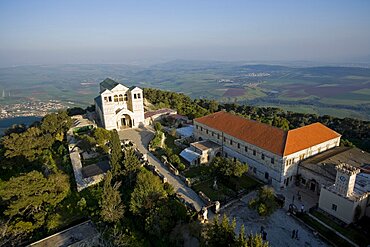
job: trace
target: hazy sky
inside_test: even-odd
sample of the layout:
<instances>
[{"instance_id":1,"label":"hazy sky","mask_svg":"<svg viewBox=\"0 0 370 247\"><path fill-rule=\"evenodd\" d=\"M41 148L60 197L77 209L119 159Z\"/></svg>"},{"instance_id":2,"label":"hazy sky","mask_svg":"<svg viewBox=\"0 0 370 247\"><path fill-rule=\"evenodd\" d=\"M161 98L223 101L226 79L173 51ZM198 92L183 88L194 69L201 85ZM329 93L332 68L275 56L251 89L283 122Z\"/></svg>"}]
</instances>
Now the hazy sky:
<instances>
[{"instance_id":1,"label":"hazy sky","mask_svg":"<svg viewBox=\"0 0 370 247\"><path fill-rule=\"evenodd\" d=\"M302 60L331 61L348 60L370 55L370 0L364 0L305 0L280 0L225 0L221 1L213 0L159 0L137 1L51 0L40 1L28 0L0 0L0 66L7 66L24 64L89 63L121 63L151 61L163 61L173 59L254 60Z\"/></svg>"}]
</instances>

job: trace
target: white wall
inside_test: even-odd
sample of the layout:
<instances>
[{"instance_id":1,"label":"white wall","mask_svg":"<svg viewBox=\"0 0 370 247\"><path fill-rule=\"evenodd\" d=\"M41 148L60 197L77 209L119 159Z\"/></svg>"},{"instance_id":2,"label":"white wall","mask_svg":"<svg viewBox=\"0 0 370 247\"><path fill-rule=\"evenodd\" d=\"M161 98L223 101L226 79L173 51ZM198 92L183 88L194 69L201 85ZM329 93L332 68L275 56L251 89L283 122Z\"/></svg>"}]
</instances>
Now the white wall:
<instances>
[{"instance_id":1,"label":"white wall","mask_svg":"<svg viewBox=\"0 0 370 247\"><path fill-rule=\"evenodd\" d=\"M360 199L362 200L354 201L350 200L329 190L323 187L321 190L319 201L319 208L348 224L353 222L355 211L355 209L359 204L362 209L362 213L360 217L364 215L366 208L367 197ZM333 204L337 205L337 209L336 211L331 208Z\"/></svg>"},{"instance_id":2,"label":"white wall","mask_svg":"<svg viewBox=\"0 0 370 247\"><path fill-rule=\"evenodd\" d=\"M113 91L106 90L101 94L102 104L102 108L100 113L98 110L98 114L101 120L101 124L108 130L117 129L117 122L120 126L120 119L123 114L126 114L130 116L131 120L133 120L133 127L138 127L141 125L145 125L144 117L143 96L142 89L136 88L131 91L129 91L126 87L118 85L118 86L111 90ZM117 95L117 96L121 95L125 98L124 94L127 94L127 101L122 101L114 102L114 96ZM105 96L109 99L110 96L111 101L105 100ZM136 100L134 97L134 93L136 96ZM141 95L139 97L136 95Z\"/></svg>"},{"instance_id":3,"label":"white wall","mask_svg":"<svg viewBox=\"0 0 370 247\"><path fill-rule=\"evenodd\" d=\"M262 180L266 180L264 175L267 171L273 180L272 182L276 184L276 187L284 186L284 179L290 179L289 185L293 184L293 180L291 178L296 175L299 162L302 160L340 145L340 137L327 141L306 149L283 157L236 138L220 131L198 122L194 120L194 136L198 141L200 137L205 140L207 139L215 142L228 148L229 152L232 157L236 157L240 160L244 162L247 158L251 164L252 160L255 165L253 166L257 168L256 176L260 178L262 173L263 175ZM274 163L270 162L273 158ZM263 153L264 159L261 158ZM287 162L291 159L291 163ZM247 146L247 152L245 149ZM222 139L223 137L227 140Z\"/></svg>"},{"instance_id":4,"label":"white wall","mask_svg":"<svg viewBox=\"0 0 370 247\"><path fill-rule=\"evenodd\" d=\"M224 153L227 153L227 157L236 158L242 162L248 164L250 168L249 172L261 180L266 182L270 181L275 188L278 189L283 185L283 176L282 178L283 164L282 157L276 154L270 152L258 147L244 141L231 136L209 127L203 124L194 121L194 136L198 141L200 136L204 140L211 140L219 144L224 146ZM265 178L265 173L268 173L268 179ZM226 140L225 142L222 138L222 135ZM273 158L274 163L270 162ZM262 154L264 155L264 159L262 159ZM202 126L203 130L200 130ZM232 143L229 143L231 139ZM247 150L244 148L247 147ZM199 126L198 128L195 126Z\"/></svg>"},{"instance_id":5,"label":"white wall","mask_svg":"<svg viewBox=\"0 0 370 247\"><path fill-rule=\"evenodd\" d=\"M286 177L297 174L297 166L301 160L303 160L313 156L319 153L321 153L329 149L339 146L340 142L340 137L335 138L314 146L308 148L286 156L285 155L283 161L285 165L284 172L284 176ZM291 163L288 161L291 160Z\"/></svg>"}]
</instances>

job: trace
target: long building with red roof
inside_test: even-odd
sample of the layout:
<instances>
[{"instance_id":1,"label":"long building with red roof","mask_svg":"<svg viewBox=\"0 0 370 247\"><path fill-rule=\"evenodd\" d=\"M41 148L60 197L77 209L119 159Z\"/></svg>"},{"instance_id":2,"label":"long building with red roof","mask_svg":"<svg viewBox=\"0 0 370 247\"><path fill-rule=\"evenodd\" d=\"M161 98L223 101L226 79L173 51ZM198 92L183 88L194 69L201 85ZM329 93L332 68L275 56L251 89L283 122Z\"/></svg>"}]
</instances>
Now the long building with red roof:
<instances>
[{"instance_id":1,"label":"long building with red roof","mask_svg":"<svg viewBox=\"0 0 370 247\"><path fill-rule=\"evenodd\" d=\"M247 119L224 111L220 111L206 116L194 119L194 135L197 140L210 140L222 146L222 154L227 157L232 157L248 164L250 168L249 171L254 175L278 188L290 185L293 181L293 176L296 175L298 163L302 160L332 148L339 146L341 135L320 123L315 123L295 129L287 131L256 121Z\"/></svg>"}]
</instances>

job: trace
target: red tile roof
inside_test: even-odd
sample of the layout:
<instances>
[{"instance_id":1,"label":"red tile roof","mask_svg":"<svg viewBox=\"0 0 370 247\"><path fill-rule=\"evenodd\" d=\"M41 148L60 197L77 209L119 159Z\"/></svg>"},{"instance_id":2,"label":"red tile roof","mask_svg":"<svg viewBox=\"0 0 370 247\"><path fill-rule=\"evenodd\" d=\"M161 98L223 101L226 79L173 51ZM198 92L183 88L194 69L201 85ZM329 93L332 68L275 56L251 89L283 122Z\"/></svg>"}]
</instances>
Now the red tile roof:
<instances>
[{"instance_id":1,"label":"red tile roof","mask_svg":"<svg viewBox=\"0 0 370 247\"><path fill-rule=\"evenodd\" d=\"M206 125L214 129L216 129L236 138L277 154L282 154L284 150L285 141L286 137L286 133L284 130L265 124L255 121L246 119L242 117L226 112L221 111L216 113L199 118L195 119L195 121Z\"/></svg>"},{"instance_id":2,"label":"red tile roof","mask_svg":"<svg viewBox=\"0 0 370 247\"><path fill-rule=\"evenodd\" d=\"M324 142L341 136L341 135L322 124L318 122L312 124L288 131L286 143L284 152L284 156L288 155Z\"/></svg>"},{"instance_id":3,"label":"red tile roof","mask_svg":"<svg viewBox=\"0 0 370 247\"><path fill-rule=\"evenodd\" d=\"M252 120L247 119L227 112L222 111L216 113L195 119L194 121L208 126L212 128L223 132L236 138L281 156L285 156L340 136L339 134L323 125L320 123L316 123L293 130L287 131L265 124Z\"/></svg>"}]
</instances>

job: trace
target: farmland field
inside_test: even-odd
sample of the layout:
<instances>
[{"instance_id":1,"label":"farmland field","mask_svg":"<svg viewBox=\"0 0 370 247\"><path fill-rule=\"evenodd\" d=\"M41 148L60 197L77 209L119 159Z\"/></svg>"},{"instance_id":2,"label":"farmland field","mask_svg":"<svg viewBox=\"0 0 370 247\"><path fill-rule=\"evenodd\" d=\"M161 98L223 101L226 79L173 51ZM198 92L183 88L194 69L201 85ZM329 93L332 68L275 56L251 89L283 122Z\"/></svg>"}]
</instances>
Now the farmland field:
<instances>
[{"instance_id":1,"label":"farmland field","mask_svg":"<svg viewBox=\"0 0 370 247\"><path fill-rule=\"evenodd\" d=\"M235 102L256 105L274 106L293 111L322 114L328 114L340 117L354 117L370 120L370 69L357 67L293 67L274 65L257 65L236 62L174 61L146 67L123 65L71 65L37 66L23 66L8 68L0 68L0 93L4 90L6 98L0 98L0 106L6 104L25 101L54 99L72 103L77 106L86 106L93 103L93 99L99 92L99 82L110 77L128 86L135 85L142 87L150 87L173 91L181 92L194 98L216 99L223 102Z\"/></svg>"}]
</instances>

